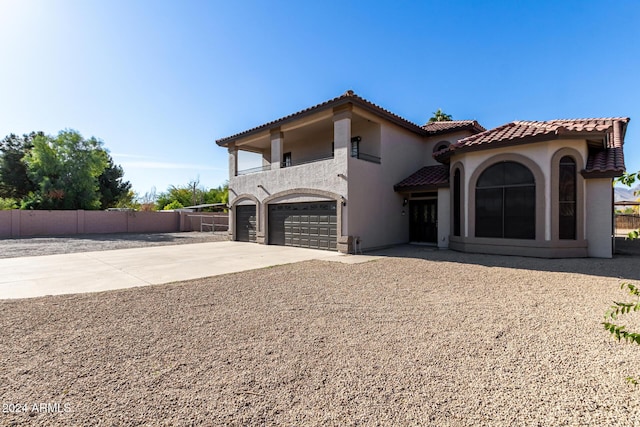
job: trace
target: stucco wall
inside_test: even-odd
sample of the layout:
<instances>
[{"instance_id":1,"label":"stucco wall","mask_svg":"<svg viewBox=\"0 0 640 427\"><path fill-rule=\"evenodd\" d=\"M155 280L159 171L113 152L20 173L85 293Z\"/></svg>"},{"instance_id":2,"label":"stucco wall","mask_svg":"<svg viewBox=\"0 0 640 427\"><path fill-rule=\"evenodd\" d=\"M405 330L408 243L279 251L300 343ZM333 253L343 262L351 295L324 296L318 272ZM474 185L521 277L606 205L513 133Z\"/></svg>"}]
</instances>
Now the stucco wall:
<instances>
[{"instance_id":1,"label":"stucco wall","mask_svg":"<svg viewBox=\"0 0 640 427\"><path fill-rule=\"evenodd\" d=\"M449 247L449 238L451 230L450 221L450 190L447 188L440 188L438 191L438 217L437 221L438 235L438 239L437 246L444 249Z\"/></svg>"},{"instance_id":2,"label":"stucco wall","mask_svg":"<svg viewBox=\"0 0 640 427\"><path fill-rule=\"evenodd\" d=\"M231 203L239 194L252 194L260 201L274 194L293 188L311 188L333 192L346 195L347 191L347 185L345 179L338 176L338 172L346 175L346 167L340 168L338 159L334 158L317 162L245 175L231 177L229 187L230 194L229 198Z\"/></svg>"},{"instance_id":3,"label":"stucco wall","mask_svg":"<svg viewBox=\"0 0 640 427\"><path fill-rule=\"evenodd\" d=\"M283 148L283 154L291 151L292 160L293 164L303 161L307 161L312 159L330 157L332 152L331 150L333 138L333 128L323 128L317 132L302 139L295 139L291 137L292 133L284 133Z\"/></svg>"},{"instance_id":4,"label":"stucco wall","mask_svg":"<svg viewBox=\"0 0 640 427\"><path fill-rule=\"evenodd\" d=\"M465 195L476 190L468 187L474 171L483 163L493 157L504 154L517 154L525 157L536 163L541 170L544 177L545 194L544 199L544 240L551 240L551 159L554 153L562 148L568 147L573 149L582 155L585 165L588 153L585 140L557 140L547 142L527 144L523 144L516 147L509 147L466 153L452 158L452 164L459 161L463 164L465 170L464 179ZM470 226L469 222L476 218L471 218L468 203L469 199L467 196L463 205L465 222L463 226L464 237L474 237L469 235Z\"/></svg>"},{"instance_id":5,"label":"stucco wall","mask_svg":"<svg viewBox=\"0 0 640 427\"><path fill-rule=\"evenodd\" d=\"M423 166L425 144L421 137L390 124L383 124L380 129L381 141L380 149L381 165L349 157L349 235L361 237L361 248L367 249L408 242L409 238L409 215L402 215L402 207L403 196L394 191L393 186Z\"/></svg>"},{"instance_id":6,"label":"stucco wall","mask_svg":"<svg viewBox=\"0 0 640 427\"><path fill-rule=\"evenodd\" d=\"M611 258L613 249L612 246L613 222L612 191L612 179L588 179L586 186L586 192L587 214L586 223L588 246L588 254L591 257L604 258Z\"/></svg>"},{"instance_id":7,"label":"stucco wall","mask_svg":"<svg viewBox=\"0 0 640 427\"><path fill-rule=\"evenodd\" d=\"M380 157L381 147L381 127L379 123L365 122L360 121L352 125L352 137L360 136L361 140L359 144L359 148L362 153L378 157Z\"/></svg>"},{"instance_id":8,"label":"stucco wall","mask_svg":"<svg viewBox=\"0 0 640 427\"><path fill-rule=\"evenodd\" d=\"M611 205L611 179L599 180L583 179L579 172L586 162L588 153L586 140L556 140L501 148L457 155L452 158L452 164L462 163L464 167L463 192L465 194L463 208L463 224L461 237L451 237L451 247L455 249L478 252L513 254L529 256L554 257L581 257L585 256L604 257L611 257ZM522 239L475 238L475 180L484 169L496 161L511 161L520 161L530 168L536 178L536 240ZM575 156L578 165L577 188L578 201L577 232L576 239L568 240L558 238L558 165L560 158L565 155Z\"/></svg>"},{"instance_id":9,"label":"stucco wall","mask_svg":"<svg viewBox=\"0 0 640 427\"><path fill-rule=\"evenodd\" d=\"M432 157L434 147L441 142L445 141L451 144L456 142L461 139L465 138L473 134L469 131L461 131L448 134L432 136L425 139L424 162L424 166L436 165L441 164Z\"/></svg>"}]
</instances>

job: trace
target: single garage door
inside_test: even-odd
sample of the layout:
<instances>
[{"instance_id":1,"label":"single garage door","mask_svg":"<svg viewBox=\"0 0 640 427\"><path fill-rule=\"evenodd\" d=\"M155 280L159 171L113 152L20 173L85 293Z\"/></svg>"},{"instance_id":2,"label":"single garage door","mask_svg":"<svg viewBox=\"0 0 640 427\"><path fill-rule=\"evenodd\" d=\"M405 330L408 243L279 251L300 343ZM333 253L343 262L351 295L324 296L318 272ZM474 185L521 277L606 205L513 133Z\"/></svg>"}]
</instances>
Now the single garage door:
<instances>
[{"instance_id":1,"label":"single garage door","mask_svg":"<svg viewBox=\"0 0 640 427\"><path fill-rule=\"evenodd\" d=\"M236 241L252 242L256 242L256 205L239 205L235 207L236 213Z\"/></svg>"},{"instance_id":2,"label":"single garage door","mask_svg":"<svg viewBox=\"0 0 640 427\"><path fill-rule=\"evenodd\" d=\"M331 250L337 250L337 225L336 202L312 202L310 203L302 203L269 205L269 244Z\"/></svg>"}]
</instances>

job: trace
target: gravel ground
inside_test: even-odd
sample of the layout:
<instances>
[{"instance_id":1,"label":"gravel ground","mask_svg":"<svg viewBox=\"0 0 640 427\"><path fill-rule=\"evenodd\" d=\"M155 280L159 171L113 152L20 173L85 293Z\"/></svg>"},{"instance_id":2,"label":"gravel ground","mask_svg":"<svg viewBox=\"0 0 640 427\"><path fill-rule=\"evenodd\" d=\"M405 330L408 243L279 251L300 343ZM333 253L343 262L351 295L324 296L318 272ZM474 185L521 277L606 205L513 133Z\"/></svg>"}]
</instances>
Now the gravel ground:
<instances>
[{"instance_id":1,"label":"gravel ground","mask_svg":"<svg viewBox=\"0 0 640 427\"><path fill-rule=\"evenodd\" d=\"M228 240L228 232L214 232L216 233L206 232L156 233L141 234L131 233L101 234L91 234L68 236L18 238L14 239L0 239L0 258L7 258L27 256L34 256L118 249L134 248L152 246L199 243L224 240Z\"/></svg>"},{"instance_id":2,"label":"gravel ground","mask_svg":"<svg viewBox=\"0 0 640 427\"><path fill-rule=\"evenodd\" d=\"M640 258L626 254L613 259L547 260L489 256L403 247L385 252L387 257L358 265L314 261L172 284L100 293L0 301L0 394L3 405L0 425L416 425L461 426L640 425L640 390L626 384L625 376L640 374L640 347L614 342L600 324L604 312L613 299L625 299L618 283L625 279L640 281ZM14 413L16 405L27 405L26 412ZM38 413L32 405L51 404Z\"/></svg>"}]
</instances>

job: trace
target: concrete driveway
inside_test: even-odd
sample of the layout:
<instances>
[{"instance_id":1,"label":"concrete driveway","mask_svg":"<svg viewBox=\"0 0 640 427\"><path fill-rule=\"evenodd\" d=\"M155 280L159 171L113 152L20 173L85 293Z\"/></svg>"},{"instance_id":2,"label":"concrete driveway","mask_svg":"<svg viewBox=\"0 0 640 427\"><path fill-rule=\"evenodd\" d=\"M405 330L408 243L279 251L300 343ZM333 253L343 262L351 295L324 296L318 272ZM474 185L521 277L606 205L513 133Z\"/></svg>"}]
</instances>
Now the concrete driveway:
<instances>
[{"instance_id":1,"label":"concrete driveway","mask_svg":"<svg viewBox=\"0 0 640 427\"><path fill-rule=\"evenodd\" d=\"M102 291L165 283L199 278L309 260L323 260L353 263L368 261L376 257L345 255L335 252L279 246L271 246L248 243L223 241L216 242L141 248L42 256L0 259L0 299L26 298L51 295Z\"/></svg>"}]
</instances>

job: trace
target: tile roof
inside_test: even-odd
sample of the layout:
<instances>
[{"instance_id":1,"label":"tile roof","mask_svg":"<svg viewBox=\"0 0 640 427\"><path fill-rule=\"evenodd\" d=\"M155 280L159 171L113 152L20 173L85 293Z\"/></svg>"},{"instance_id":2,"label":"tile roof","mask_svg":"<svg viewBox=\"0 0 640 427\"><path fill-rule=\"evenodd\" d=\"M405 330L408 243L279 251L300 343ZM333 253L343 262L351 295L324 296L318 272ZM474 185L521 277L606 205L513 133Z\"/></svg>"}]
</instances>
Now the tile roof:
<instances>
[{"instance_id":1,"label":"tile roof","mask_svg":"<svg viewBox=\"0 0 640 427\"><path fill-rule=\"evenodd\" d=\"M449 165L437 165L435 166L426 166L417 171L394 186L394 191L409 191L441 187L449 185Z\"/></svg>"},{"instance_id":2,"label":"tile roof","mask_svg":"<svg viewBox=\"0 0 640 427\"><path fill-rule=\"evenodd\" d=\"M606 150L601 150L597 152L589 154L586 167L582 174L586 178L609 177L611 178L620 176L624 173L626 169L624 161L624 157L622 148L613 148Z\"/></svg>"},{"instance_id":3,"label":"tile roof","mask_svg":"<svg viewBox=\"0 0 640 427\"><path fill-rule=\"evenodd\" d=\"M422 135L433 135L467 129L476 132L480 132L485 130L477 121L471 120L464 120L428 123L424 126L420 126L401 117L355 94L352 90L348 90L340 96L297 112L230 136L216 140L216 144L220 146L225 146L229 143L241 138L274 128L317 112L347 104L352 104L388 120L415 133Z\"/></svg>"},{"instance_id":4,"label":"tile roof","mask_svg":"<svg viewBox=\"0 0 640 427\"><path fill-rule=\"evenodd\" d=\"M276 127L319 111L350 103L384 118L400 126L419 134L424 134L424 129L418 125L407 120L357 95L352 90L348 90L343 94L335 98L267 123L230 136L216 140L216 144L223 146L233 141L243 137Z\"/></svg>"},{"instance_id":5,"label":"tile roof","mask_svg":"<svg viewBox=\"0 0 640 427\"><path fill-rule=\"evenodd\" d=\"M610 134L610 137L606 139L606 146L597 150L590 150L585 169L582 174L585 178L594 177L614 177L621 176L626 169L624 159L623 147L624 143L624 136L626 132L626 126L629 120L628 118L625 119L614 119L613 128Z\"/></svg>"},{"instance_id":6,"label":"tile roof","mask_svg":"<svg viewBox=\"0 0 640 427\"><path fill-rule=\"evenodd\" d=\"M485 131L486 129L480 125L477 121L473 120L454 120L450 121L429 122L421 127L426 130L428 134L436 134L461 130L465 130L467 129L475 132L476 133Z\"/></svg>"},{"instance_id":7,"label":"tile roof","mask_svg":"<svg viewBox=\"0 0 640 427\"><path fill-rule=\"evenodd\" d=\"M625 169L623 151L624 136L629 118L591 118L587 119L570 119L543 121L515 121L477 134L460 140L447 148L434 153L434 158L442 161L456 153L495 148L505 146L563 138L578 137L587 137L591 134L600 134L605 135L606 145L598 150L590 150L586 168L582 174L586 176L619 176Z\"/></svg>"}]
</instances>

